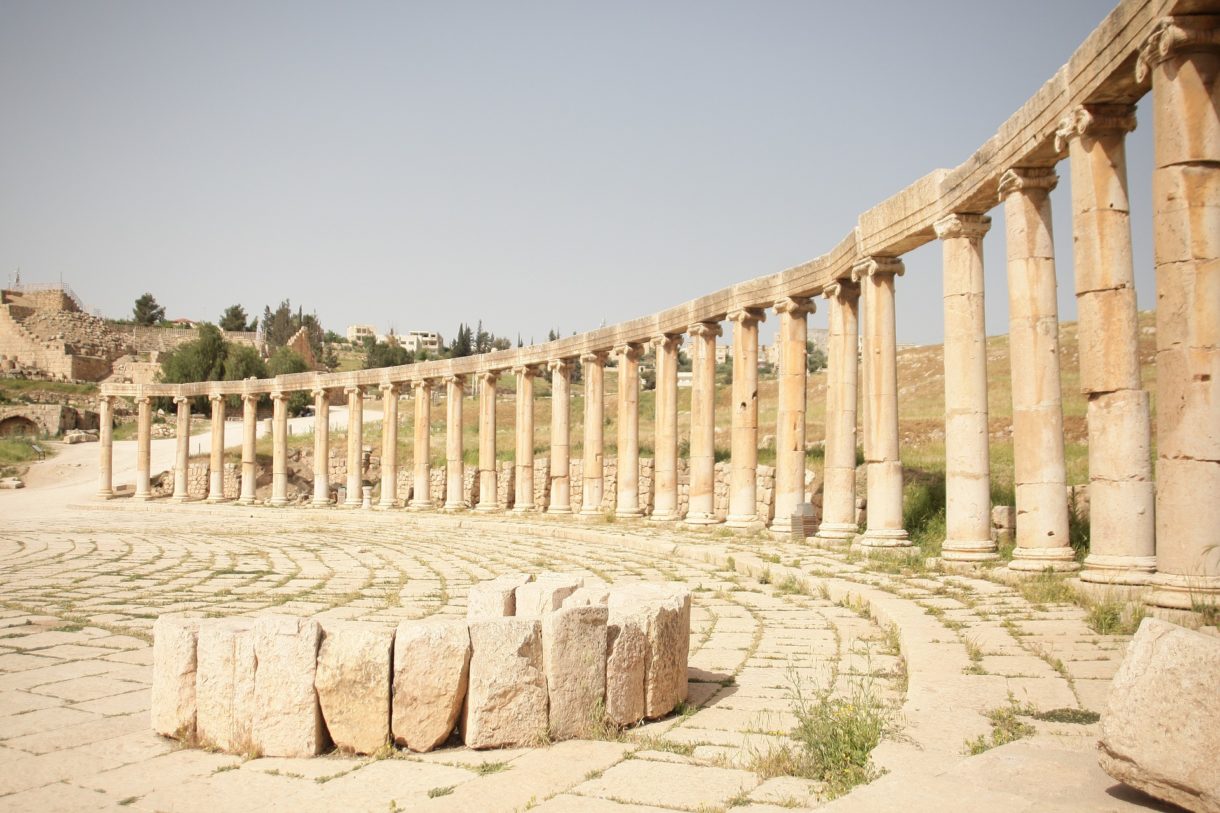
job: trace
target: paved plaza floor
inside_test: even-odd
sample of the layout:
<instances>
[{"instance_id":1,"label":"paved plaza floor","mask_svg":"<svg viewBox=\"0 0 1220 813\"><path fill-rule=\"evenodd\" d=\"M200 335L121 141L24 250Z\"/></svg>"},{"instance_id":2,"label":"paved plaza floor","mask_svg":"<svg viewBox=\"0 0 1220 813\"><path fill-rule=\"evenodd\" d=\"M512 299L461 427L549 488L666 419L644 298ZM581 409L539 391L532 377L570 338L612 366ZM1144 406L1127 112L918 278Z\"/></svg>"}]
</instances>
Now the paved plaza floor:
<instances>
[{"instance_id":1,"label":"paved plaza floor","mask_svg":"<svg viewBox=\"0 0 1220 813\"><path fill-rule=\"evenodd\" d=\"M1165 809L1108 779L1095 765L1096 722L1045 722L1027 714L1062 709L1100 711L1128 639L1093 633L1074 604L1034 604L1006 585L981 578L936 573L892 574L847 554L754 536L663 527L643 522L586 523L538 517L424 515L415 513L92 500L85 480L65 473L56 486L0 497L0 810L264 811L646 811L789 810L1098 810ZM389 625L424 616L463 617L469 585L507 571L568 571L606 582L681 581L693 590L689 706L679 714L628 731L617 741L567 741L541 748L478 752L454 746L421 756L398 751L371 758L335 754L313 759L252 759L188 749L151 733L148 719L152 623L160 613L183 613L209 617L276 613L350 619ZM851 690L864 684L893 708L892 727L873 755L881 777L834 801L817 781L766 774L764 756L792 747L792 688ZM992 734L991 712L1019 707L1034 736L969 757L968 742ZM67 451L57 466L75 466Z\"/></svg>"}]
</instances>

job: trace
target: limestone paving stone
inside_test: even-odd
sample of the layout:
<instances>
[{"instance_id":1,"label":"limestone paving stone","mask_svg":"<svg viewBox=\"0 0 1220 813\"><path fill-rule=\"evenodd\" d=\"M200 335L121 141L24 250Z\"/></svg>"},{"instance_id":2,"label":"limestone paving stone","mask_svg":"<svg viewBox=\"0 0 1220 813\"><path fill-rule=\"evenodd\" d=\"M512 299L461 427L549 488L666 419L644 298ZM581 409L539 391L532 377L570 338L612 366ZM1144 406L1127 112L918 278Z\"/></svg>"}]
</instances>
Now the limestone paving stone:
<instances>
[{"instance_id":1,"label":"limestone paving stone","mask_svg":"<svg viewBox=\"0 0 1220 813\"><path fill-rule=\"evenodd\" d=\"M155 622L153 632L154 663L151 704L153 729L162 735L181 739L193 737L196 725L196 639L198 628L198 620L161 615Z\"/></svg>"},{"instance_id":2,"label":"limestone paving stone","mask_svg":"<svg viewBox=\"0 0 1220 813\"><path fill-rule=\"evenodd\" d=\"M252 735L257 752L267 756L298 757L319 754L327 744L327 737L314 684L321 628L316 620L279 616L263 616L256 621L253 632L257 670L255 674L255 706Z\"/></svg>"},{"instance_id":3,"label":"limestone paving stone","mask_svg":"<svg viewBox=\"0 0 1220 813\"><path fill-rule=\"evenodd\" d=\"M640 804L659 804L667 807L691 810L701 807L720 807L739 794L751 791L760 781L756 774L740 770L688 765L666 764L644 760L627 760L608 769L599 777L576 786L572 792L580 795L605 798Z\"/></svg>"},{"instance_id":4,"label":"limestone paving stone","mask_svg":"<svg viewBox=\"0 0 1220 813\"><path fill-rule=\"evenodd\" d=\"M541 622L534 619L507 618L473 623L469 626L472 649L468 692L462 720L463 739L467 746L475 749L520 746L538 742L546 735L548 722L548 700L542 653Z\"/></svg>"},{"instance_id":5,"label":"limestone paving stone","mask_svg":"<svg viewBox=\"0 0 1220 813\"><path fill-rule=\"evenodd\" d=\"M323 720L332 741L340 750L363 754L371 754L390 741L391 677L395 633L393 629L365 623L328 621L324 624L314 683Z\"/></svg>"},{"instance_id":6,"label":"limestone paving stone","mask_svg":"<svg viewBox=\"0 0 1220 813\"><path fill-rule=\"evenodd\" d=\"M392 735L397 744L418 752L429 751L444 743L455 728L468 689L471 652L471 640L466 621L407 621L398 626L394 642L393 670Z\"/></svg>"}]
</instances>

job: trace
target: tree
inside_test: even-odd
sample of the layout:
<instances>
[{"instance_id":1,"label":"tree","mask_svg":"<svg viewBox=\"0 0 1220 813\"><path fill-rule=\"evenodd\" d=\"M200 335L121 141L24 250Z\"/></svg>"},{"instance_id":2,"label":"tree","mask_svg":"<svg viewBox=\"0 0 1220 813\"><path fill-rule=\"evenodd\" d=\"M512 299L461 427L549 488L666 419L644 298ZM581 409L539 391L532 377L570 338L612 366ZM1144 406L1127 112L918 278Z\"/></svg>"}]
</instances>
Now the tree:
<instances>
[{"instance_id":1,"label":"tree","mask_svg":"<svg viewBox=\"0 0 1220 813\"><path fill-rule=\"evenodd\" d=\"M160 380L167 383L187 383L204 381L239 380L250 377L266 378L268 374L267 367L254 349L248 345L225 341L219 329L212 324L204 323L197 328L198 338L178 346L163 358ZM194 399L192 406L199 413L209 409L207 399L201 396ZM160 408L172 409L174 405L167 403Z\"/></svg>"},{"instance_id":2,"label":"tree","mask_svg":"<svg viewBox=\"0 0 1220 813\"><path fill-rule=\"evenodd\" d=\"M148 326L156 325L165 319L165 308L159 305L151 293L146 292L135 301L133 312L133 318L136 324Z\"/></svg>"},{"instance_id":3,"label":"tree","mask_svg":"<svg viewBox=\"0 0 1220 813\"><path fill-rule=\"evenodd\" d=\"M371 369L411 364L413 360L413 354L405 348L395 344L377 342L367 346L364 368Z\"/></svg>"},{"instance_id":4,"label":"tree","mask_svg":"<svg viewBox=\"0 0 1220 813\"><path fill-rule=\"evenodd\" d=\"M807 372L816 372L826 367L827 359L825 352L814 344L812 341L807 341L806 347L807 355Z\"/></svg>"},{"instance_id":5,"label":"tree","mask_svg":"<svg viewBox=\"0 0 1220 813\"><path fill-rule=\"evenodd\" d=\"M297 373L308 372L309 368L304 359L295 351L287 347L280 347L272 354L267 363L268 373L272 376L286 375ZM289 396L287 405L289 414L298 415L302 413L307 405L311 403L310 393L303 391L296 391Z\"/></svg>"},{"instance_id":6,"label":"tree","mask_svg":"<svg viewBox=\"0 0 1220 813\"><path fill-rule=\"evenodd\" d=\"M473 345L472 334L468 325L461 323L450 346L450 358L457 358L471 355L475 350Z\"/></svg>"},{"instance_id":7,"label":"tree","mask_svg":"<svg viewBox=\"0 0 1220 813\"><path fill-rule=\"evenodd\" d=\"M232 342L227 342L227 351L223 366L223 380L229 381L240 380L251 377L258 378L265 378L269 376L266 364L257 351L249 345Z\"/></svg>"},{"instance_id":8,"label":"tree","mask_svg":"<svg viewBox=\"0 0 1220 813\"><path fill-rule=\"evenodd\" d=\"M257 319L247 322L248 316L241 304L234 304L225 309L218 324L219 328L226 332L250 332L257 329Z\"/></svg>"},{"instance_id":9,"label":"tree","mask_svg":"<svg viewBox=\"0 0 1220 813\"><path fill-rule=\"evenodd\" d=\"M547 340L548 342L558 340L560 337L559 331L552 329L548 331Z\"/></svg>"}]
</instances>

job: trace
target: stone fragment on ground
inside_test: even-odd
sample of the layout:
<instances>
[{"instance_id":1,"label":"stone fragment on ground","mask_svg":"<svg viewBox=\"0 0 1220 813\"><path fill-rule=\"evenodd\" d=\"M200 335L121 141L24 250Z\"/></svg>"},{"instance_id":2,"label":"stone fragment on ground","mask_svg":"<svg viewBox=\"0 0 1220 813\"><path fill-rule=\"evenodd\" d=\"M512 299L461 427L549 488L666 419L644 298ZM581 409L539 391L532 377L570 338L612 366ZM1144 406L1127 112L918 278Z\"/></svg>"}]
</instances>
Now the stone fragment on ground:
<instances>
[{"instance_id":1,"label":"stone fragment on ground","mask_svg":"<svg viewBox=\"0 0 1220 813\"><path fill-rule=\"evenodd\" d=\"M151 719L153 730L164 736L187 740L194 736L196 727L196 642L199 620L169 616L159 616L153 624L154 667L151 694Z\"/></svg>"},{"instance_id":2,"label":"stone fragment on ground","mask_svg":"<svg viewBox=\"0 0 1220 813\"><path fill-rule=\"evenodd\" d=\"M471 643L467 623L463 621L406 621L398 627L394 642L392 730L395 743L418 752L429 751L443 744L454 730L467 692L471 653Z\"/></svg>"},{"instance_id":3,"label":"stone fragment on ground","mask_svg":"<svg viewBox=\"0 0 1220 813\"><path fill-rule=\"evenodd\" d=\"M547 734L548 714L548 698L542 660L541 622L535 619L506 618L472 623L469 628L472 647L468 691L462 725L463 738L466 745L474 749L497 748L535 744L544 740Z\"/></svg>"},{"instance_id":4,"label":"stone fragment on ground","mask_svg":"<svg viewBox=\"0 0 1220 813\"><path fill-rule=\"evenodd\" d=\"M1217 689L1220 685L1220 638L1147 617L1141 624L1112 683L1108 706L1101 719L1100 764L1105 771L1116 779L1156 797L1195 811L1220 812L1220 769L1216 761L1220 748L1220 705L1217 701Z\"/></svg>"},{"instance_id":5,"label":"stone fragment on ground","mask_svg":"<svg viewBox=\"0 0 1220 813\"><path fill-rule=\"evenodd\" d=\"M369 623L328 621L324 625L317 660L315 686L323 720L333 744L342 751L370 755L390 741L391 689L391 669L395 634L393 629Z\"/></svg>"},{"instance_id":6,"label":"stone fragment on ground","mask_svg":"<svg viewBox=\"0 0 1220 813\"><path fill-rule=\"evenodd\" d=\"M253 630L257 663L255 678L255 711L253 725L253 738L257 753L266 756L297 757L317 755L328 743L314 683L321 628L317 620L278 616L267 616L257 619Z\"/></svg>"}]
</instances>

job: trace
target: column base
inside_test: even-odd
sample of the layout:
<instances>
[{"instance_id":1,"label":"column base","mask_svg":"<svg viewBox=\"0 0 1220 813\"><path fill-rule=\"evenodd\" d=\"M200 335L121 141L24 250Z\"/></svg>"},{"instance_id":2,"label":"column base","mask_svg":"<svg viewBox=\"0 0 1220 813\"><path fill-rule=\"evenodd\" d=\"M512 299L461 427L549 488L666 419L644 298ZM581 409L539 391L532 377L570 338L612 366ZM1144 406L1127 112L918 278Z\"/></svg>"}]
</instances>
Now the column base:
<instances>
[{"instance_id":1,"label":"column base","mask_svg":"<svg viewBox=\"0 0 1220 813\"><path fill-rule=\"evenodd\" d=\"M852 541L859 533L857 525L846 523L831 523L823 522L813 538L818 544L831 547L850 545Z\"/></svg>"},{"instance_id":2,"label":"column base","mask_svg":"<svg viewBox=\"0 0 1220 813\"><path fill-rule=\"evenodd\" d=\"M912 547L907 531L903 529L889 529L879 530L869 529L863 534L855 538L853 546L865 549L893 548Z\"/></svg>"},{"instance_id":3,"label":"column base","mask_svg":"<svg viewBox=\"0 0 1220 813\"><path fill-rule=\"evenodd\" d=\"M359 508L363 501L359 496L355 498L348 497L342 504L342 507L349 508Z\"/></svg>"},{"instance_id":4,"label":"column base","mask_svg":"<svg viewBox=\"0 0 1220 813\"><path fill-rule=\"evenodd\" d=\"M442 506L441 510L446 513L459 513L468 510L466 505L464 503L450 504L447 503Z\"/></svg>"},{"instance_id":5,"label":"column base","mask_svg":"<svg viewBox=\"0 0 1220 813\"><path fill-rule=\"evenodd\" d=\"M1074 550L1070 547L1036 548L1025 548L1018 546L1013 553L1013 560L1007 565L1010 571L1029 573L1036 573L1051 570L1055 572L1074 572L1080 569L1080 565L1075 560Z\"/></svg>"},{"instance_id":6,"label":"column base","mask_svg":"<svg viewBox=\"0 0 1220 813\"><path fill-rule=\"evenodd\" d=\"M390 502L379 502L373 506L377 510L390 510L398 508L396 501Z\"/></svg>"},{"instance_id":7,"label":"column base","mask_svg":"<svg viewBox=\"0 0 1220 813\"><path fill-rule=\"evenodd\" d=\"M176 495L171 495L170 500L171 503L179 504L188 502L192 501L189 495Z\"/></svg>"},{"instance_id":8,"label":"column base","mask_svg":"<svg viewBox=\"0 0 1220 813\"><path fill-rule=\"evenodd\" d=\"M499 504L487 505L481 503L473 510L477 513L487 514L492 513L500 513L503 509Z\"/></svg>"},{"instance_id":9,"label":"column base","mask_svg":"<svg viewBox=\"0 0 1220 813\"><path fill-rule=\"evenodd\" d=\"M971 563L978 562L993 561L999 558L997 546L992 540L988 539L975 541L946 540L942 546L941 559L950 562L964 562Z\"/></svg>"},{"instance_id":10,"label":"column base","mask_svg":"<svg viewBox=\"0 0 1220 813\"><path fill-rule=\"evenodd\" d=\"M693 526L704 526L718 524L724 522L713 514L702 512L697 513L688 513L684 520L685 524Z\"/></svg>"},{"instance_id":11,"label":"column base","mask_svg":"<svg viewBox=\"0 0 1220 813\"><path fill-rule=\"evenodd\" d=\"M100 490L94 494L97 498L105 500L113 499L115 495L114 490Z\"/></svg>"},{"instance_id":12,"label":"column base","mask_svg":"<svg viewBox=\"0 0 1220 813\"><path fill-rule=\"evenodd\" d=\"M1148 585L1156 569L1156 556L1131 556L1096 554L1090 554L1085 560L1079 577L1082 581L1091 583L1135 586Z\"/></svg>"},{"instance_id":13,"label":"column base","mask_svg":"<svg viewBox=\"0 0 1220 813\"><path fill-rule=\"evenodd\" d=\"M272 507L283 507L288 505L288 500L285 498L280 498L272 497L266 504Z\"/></svg>"},{"instance_id":14,"label":"column base","mask_svg":"<svg viewBox=\"0 0 1220 813\"><path fill-rule=\"evenodd\" d=\"M151 501L153 499L153 495L150 493L137 493L133 495L132 499L136 501L143 502Z\"/></svg>"},{"instance_id":15,"label":"column base","mask_svg":"<svg viewBox=\"0 0 1220 813\"><path fill-rule=\"evenodd\" d=\"M599 507L582 507L578 515L582 517L603 517L605 512Z\"/></svg>"},{"instance_id":16,"label":"column base","mask_svg":"<svg viewBox=\"0 0 1220 813\"><path fill-rule=\"evenodd\" d=\"M659 513L655 512L647 517L647 521L659 523L669 523L681 521L683 517L675 511L665 511Z\"/></svg>"},{"instance_id":17,"label":"column base","mask_svg":"<svg viewBox=\"0 0 1220 813\"><path fill-rule=\"evenodd\" d=\"M216 504L226 502L227 498L222 495L214 497L209 496L204 499L205 504Z\"/></svg>"},{"instance_id":18,"label":"column base","mask_svg":"<svg viewBox=\"0 0 1220 813\"><path fill-rule=\"evenodd\" d=\"M511 514L520 515L538 513L537 507L531 504L531 505L519 507L514 506L510 511Z\"/></svg>"},{"instance_id":19,"label":"column base","mask_svg":"<svg viewBox=\"0 0 1220 813\"><path fill-rule=\"evenodd\" d=\"M329 499L321 499L315 498L308 504L314 508L329 508L332 504Z\"/></svg>"},{"instance_id":20,"label":"column base","mask_svg":"<svg viewBox=\"0 0 1220 813\"><path fill-rule=\"evenodd\" d=\"M746 530L758 530L765 527L765 523L755 515L730 515L724 519L725 526L730 528Z\"/></svg>"},{"instance_id":21,"label":"column base","mask_svg":"<svg viewBox=\"0 0 1220 813\"><path fill-rule=\"evenodd\" d=\"M429 500L425 502L413 501L408 504L407 509L413 511L426 511L435 510L435 503Z\"/></svg>"},{"instance_id":22,"label":"column base","mask_svg":"<svg viewBox=\"0 0 1220 813\"><path fill-rule=\"evenodd\" d=\"M252 506L256 503L256 499L252 496L247 496L243 495L237 500L235 504L241 506Z\"/></svg>"},{"instance_id":23,"label":"column base","mask_svg":"<svg viewBox=\"0 0 1220 813\"><path fill-rule=\"evenodd\" d=\"M1184 576L1166 573L1156 573L1151 576L1149 582L1154 588L1146 603L1156 607L1197 612L1207 609L1220 609L1220 576Z\"/></svg>"},{"instance_id":24,"label":"column base","mask_svg":"<svg viewBox=\"0 0 1220 813\"><path fill-rule=\"evenodd\" d=\"M615 513L615 517L621 519L634 519L643 517L643 511L637 508L632 509L616 509Z\"/></svg>"},{"instance_id":25,"label":"column base","mask_svg":"<svg viewBox=\"0 0 1220 813\"><path fill-rule=\"evenodd\" d=\"M543 513L550 515L569 515L573 513L570 506L548 506Z\"/></svg>"}]
</instances>

